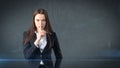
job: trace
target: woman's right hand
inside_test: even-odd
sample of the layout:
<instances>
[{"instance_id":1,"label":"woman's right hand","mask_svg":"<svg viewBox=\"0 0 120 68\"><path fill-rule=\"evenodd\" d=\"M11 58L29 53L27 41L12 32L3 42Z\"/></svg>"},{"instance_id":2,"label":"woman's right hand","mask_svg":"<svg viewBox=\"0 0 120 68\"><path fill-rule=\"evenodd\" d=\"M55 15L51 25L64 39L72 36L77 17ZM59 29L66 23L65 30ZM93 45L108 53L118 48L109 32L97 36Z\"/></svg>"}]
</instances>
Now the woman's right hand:
<instances>
[{"instance_id":1,"label":"woman's right hand","mask_svg":"<svg viewBox=\"0 0 120 68\"><path fill-rule=\"evenodd\" d=\"M46 31L42 28L41 27L37 29L38 35L37 33L37 38L34 43L37 47L42 36L46 35Z\"/></svg>"},{"instance_id":2,"label":"woman's right hand","mask_svg":"<svg viewBox=\"0 0 120 68\"><path fill-rule=\"evenodd\" d=\"M40 30L39 32L38 30L37 40L40 40L42 36L46 35L46 31L44 30Z\"/></svg>"}]
</instances>

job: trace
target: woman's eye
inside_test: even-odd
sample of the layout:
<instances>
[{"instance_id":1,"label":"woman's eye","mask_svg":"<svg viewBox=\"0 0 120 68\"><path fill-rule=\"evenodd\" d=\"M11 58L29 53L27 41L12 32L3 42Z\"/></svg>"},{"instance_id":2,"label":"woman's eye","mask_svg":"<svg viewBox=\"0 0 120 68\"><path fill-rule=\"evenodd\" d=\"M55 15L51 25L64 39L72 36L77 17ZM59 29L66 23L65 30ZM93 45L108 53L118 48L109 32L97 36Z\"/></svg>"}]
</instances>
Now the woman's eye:
<instances>
[{"instance_id":1,"label":"woman's eye","mask_svg":"<svg viewBox=\"0 0 120 68\"><path fill-rule=\"evenodd\" d=\"M35 20L38 21L39 21L39 19Z\"/></svg>"},{"instance_id":2,"label":"woman's eye","mask_svg":"<svg viewBox=\"0 0 120 68\"><path fill-rule=\"evenodd\" d=\"M46 20L41 20L44 21Z\"/></svg>"}]
</instances>

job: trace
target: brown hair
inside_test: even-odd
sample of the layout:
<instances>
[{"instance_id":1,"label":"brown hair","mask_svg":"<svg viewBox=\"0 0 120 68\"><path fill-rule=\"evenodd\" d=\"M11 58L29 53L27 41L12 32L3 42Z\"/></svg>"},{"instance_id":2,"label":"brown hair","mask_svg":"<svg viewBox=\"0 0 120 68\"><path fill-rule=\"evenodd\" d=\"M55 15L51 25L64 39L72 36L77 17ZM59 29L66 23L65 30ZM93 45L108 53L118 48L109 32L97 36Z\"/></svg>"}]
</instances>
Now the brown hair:
<instances>
[{"instance_id":1,"label":"brown hair","mask_svg":"<svg viewBox=\"0 0 120 68\"><path fill-rule=\"evenodd\" d=\"M25 44L29 42L34 36L34 32L35 32L37 28L36 28L34 20L35 20L35 16L38 14L44 14L46 23L44 30L48 33L46 34L49 34L54 31L52 29L50 23L50 21L49 20L47 11L44 9L38 9L34 11L36 12L33 13L33 20L31 28L29 29L27 33L28 33L26 38L23 40L23 44Z\"/></svg>"}]
</instances>

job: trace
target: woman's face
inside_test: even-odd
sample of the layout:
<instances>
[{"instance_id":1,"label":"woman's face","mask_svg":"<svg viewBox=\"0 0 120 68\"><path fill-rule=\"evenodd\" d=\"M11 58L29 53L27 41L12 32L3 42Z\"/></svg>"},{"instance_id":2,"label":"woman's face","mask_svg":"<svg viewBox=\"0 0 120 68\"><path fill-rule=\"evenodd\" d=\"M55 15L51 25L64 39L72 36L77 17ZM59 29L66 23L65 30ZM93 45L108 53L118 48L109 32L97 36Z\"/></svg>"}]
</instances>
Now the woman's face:
<instances>
[{"instance_id":1,"label":"woman's face","mask_svg":"<svg viewBox=\"0 0 120 68\"><path fill-rule=\"evenodd\" d=\"M44 29L46 24L45 15L43 14L36 14L35 19L34 18L36 28L39 29L43 30Z\"/></svg>"}]
</instances>

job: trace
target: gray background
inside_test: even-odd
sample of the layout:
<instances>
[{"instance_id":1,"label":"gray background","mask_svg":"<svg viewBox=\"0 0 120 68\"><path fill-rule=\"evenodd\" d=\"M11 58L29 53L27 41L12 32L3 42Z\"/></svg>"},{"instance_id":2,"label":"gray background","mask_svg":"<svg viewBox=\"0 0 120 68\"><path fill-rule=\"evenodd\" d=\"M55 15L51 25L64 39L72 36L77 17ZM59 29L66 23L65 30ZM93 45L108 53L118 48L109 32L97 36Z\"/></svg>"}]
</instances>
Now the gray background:
<instances>
[{"instance_id":1,"label":"gray background","mask_svg":"<svg viewBox=\"0 0 120 68\"><path fill-rule=\"evenodd\" d=\"M75 67L76 68L102 68L106 68L114 66L119 66L120 50L120 22L120 4L119 0L7 0L0 0L0 51L0 68L16 67L17 68L26 67L26 63L24 59L22 46L23 32L25 31L31 26L33 13L35 9L42 8L46 9L48 12L50 21L53 29L57 34L60 44L61 49L63 54L63 59L62 63L61 68L67 68L67 67L71 68ZM52 55L54 59L55 58L53 53ZM7 60L2 60L4 59L9 59Z\"/></svg>"}]
</instances>

